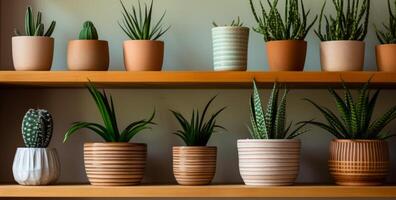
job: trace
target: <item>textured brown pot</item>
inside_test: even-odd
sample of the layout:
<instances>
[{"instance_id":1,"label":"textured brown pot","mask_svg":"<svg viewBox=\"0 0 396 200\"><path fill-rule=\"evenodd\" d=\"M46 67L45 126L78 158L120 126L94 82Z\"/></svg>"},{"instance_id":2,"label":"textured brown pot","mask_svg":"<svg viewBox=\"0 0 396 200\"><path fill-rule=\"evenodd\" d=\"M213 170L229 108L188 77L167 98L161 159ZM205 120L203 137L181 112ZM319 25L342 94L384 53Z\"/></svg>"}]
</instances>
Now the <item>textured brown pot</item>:
<instances>
[{"instance_id":1,"label":"textured brown pot","mask_svg":"<svg viewBox=\"0 0 396 200\"><path fill-rule=\"evenodd\" d=\"M95 40L73 40L68 43L67 60L69 70L76 71L107 71L109 66L109 49L107 41Z\"/></svg>"},{"instance_id":2,"label":"textured brown pot","mask_svg":"<svg viewBox=\"0 0 396 200\"><path fill-rule=\"evenodd\" d=\"M390 162L389 159L389 151L387 142L380 140L333 140L330 145L329 171L337 185L356 186L363 186L380 185L384 183L388 175Z\"/></svg>"},{"instance_id":3,"label":"textured brown pot","mask_svg":"<svg viewBox=\"0 0 396 200\"><path fill-rule=\"evenodd\" d=\"M216 170L217 151L217 147L173 147L173 172L175 177L177 181L180 185L205 185L210 184L215 174Z\"/></svg>"},{"instance_id":4,"label":"textured brown pot","mask_svg":"<svg viewBox=\"0 0 396 200\"><path fill-rule=\"evenodd\" d=\"M396 72L396 44L383 44L385 45L380 45L376 46L376 58L378 69L378 71L387 72Z\"/></svg>"},{"instance_id":5,"label":"textured brown pot","mask_svg":"<svg viewBox=\"0 0 396 200\"><path fill-rule=\"evenodd\" d=\"M321 42L320 48L321 54L321 65L323 71L335 72L350 71L361 71L363 70L365 54L365 43L361 41L327 41L325 42Z\"/></svg>"},{"instance_id":6,"label":"textured brown pot","mask_svg":"<svg viewBox=\"0 0 396 200\"><path fill-rule=\"evenodd\" d=\"M266 43L267 52L268 56L269 67L270 71L303 71L305 63L307 48L307 42L302 40L282 40L278 41L271 41Z\"/></svg>"},{"instance_id":7,"label":"textured brown pot","mask_svg":"<svg viewBox=\"0 0 396 200\"><path fill-rule=\"evenodd\" d=\"M146 164L147 148L147 144L125 143L88 143L84 145L84 160L86 172L89 180L92 185L107 186L123 186L140 184L143 178Z\"/></svg>"},{"instance_id":8,"label":"textured brown pot","mask_svg":"<svg viewBox=\"0 0 396 200\"><path fill-rule=\"evenodd\" d=\"M15 70L20 71L49 71L51 68L53 60L54 44L54 39L50 37L28 36L17 36L12 38L12 53L14 66Z\"/></svg>"},{"instance_id":9,"label":"textured brown pot","mask_svg":"<svg viewBox=\"0 0 396 200\"><path fill-rule=\"evenodd\" d=\"M140 40L130 40L124 42L124 61L125 67L127 71L161 71L162 69L164 54L164 41Z\"/></svg>"}]
</instances>

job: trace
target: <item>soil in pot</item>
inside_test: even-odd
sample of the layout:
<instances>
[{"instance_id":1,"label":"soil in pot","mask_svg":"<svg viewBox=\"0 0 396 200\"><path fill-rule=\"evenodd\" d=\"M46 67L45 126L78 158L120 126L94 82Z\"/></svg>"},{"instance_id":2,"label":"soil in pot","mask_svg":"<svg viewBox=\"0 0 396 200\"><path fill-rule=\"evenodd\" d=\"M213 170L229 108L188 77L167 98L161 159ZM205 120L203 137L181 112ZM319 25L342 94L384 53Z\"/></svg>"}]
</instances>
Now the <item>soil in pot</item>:
<instances>
[{"instance_id":1,"label":"soil in pot","mask_svg":"<svg viewBox=\"0 0 396 200\"><path fill-rule=\"evenodd\" d=\"M396 72L396 44L383 44L385 45L380 45L376 46L376 58L378 69L378 71L387 72Z\"/></svg>"},{"instance_id":2,"label":"soil in pot","mask_svg":"<svg viewBox=\"0 0 396 200\"><path fill-rule=\"evenodd\" d=\"M320 48L321 54L321 65L323 71L335 72L350 71L361 71L363 70L365 54L365 43L361 41L328 41L326 42L321 42Z\"/></svg>"},{"instance_id":3,"label":"soil in pot","mask_svg":"<svg viewBox=\"0 0 396 200\"><path fill-rule=\"evenodd\" d=\"M67 60L69 70L76 71L107 71L109 66L109 49L107 41L93 40L74 40L70 41L68 45Z\"/></svg>"},{"instance_id":4,"label":"soil in pot","mask_svg":"<svg viewBox=\"0 0 396 200\"><path fill-rule=\"evenodd\" d=\"M127 71L161 71L162 69L164 54L164 41L140 40L130 40L124 42L124 61L125 67Z\"/></svg>"},{"instance_id":5,"label":"soil in pot","mask_svg":"<svg viewBox=\"0 0 396 200\"><path fill-rule=\"evenodd\" d=\"M278 41L271 41L266 43L266 47L267 51L269 67L270 71L303 71L305 63L307 48L307 42L302 40L282 40Z\"/></svg>"}]
</instances>

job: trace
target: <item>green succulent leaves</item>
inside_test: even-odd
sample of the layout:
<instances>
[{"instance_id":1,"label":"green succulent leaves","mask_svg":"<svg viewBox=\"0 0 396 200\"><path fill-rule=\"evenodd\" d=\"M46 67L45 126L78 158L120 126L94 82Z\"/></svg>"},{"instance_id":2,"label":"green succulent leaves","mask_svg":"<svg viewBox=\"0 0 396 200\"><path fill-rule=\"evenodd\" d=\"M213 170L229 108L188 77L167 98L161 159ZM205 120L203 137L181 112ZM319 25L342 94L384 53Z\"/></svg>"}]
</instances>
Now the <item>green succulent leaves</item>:
<instances>
[{"instance_id":1,"label":"green succulent leaves","mask_svg":"<svg viewBox=\"0 0 396 200\"><path fill-rule=\"evenodd\" d=\"M394 2L394 10L392 10L392 8L390 0L388 0L388 4L389 20L388 24L384 23L383 26L384 30L382 31L378 30L375 26L376 32L376 34L378 39L381 44L396 44L396 0Z\"/></svg>"},{"instance_id":2,"label":"green succulent leaves","mask_svg":"<svg viewBox=\"0 0 396 200\"><path fill-rule=\"evenodd\" d=\"M49 145L52 137L53 129L53 120L51 114L47 110L39 109L30 109L25 115L23 119L22 126L22 133L25 145L28 148L47 148Z\"/></svg>"},{"instance_id":3,"label":"green succulent leaves","mask_svg":"<svg viewBox=\"0 0 396 200\"><path fill-rule=\"evenodd\" d=\"M240 17L236 18L238 19L232 21L231 24L227 25L228 24L224 25L223 26L227 27L225 26L238 27L243 27L244 24L243 23L240 19ZM214 27L219 27L219 25L215 22L212 23Z\"/></svg>"},{"instance_id":4,"label":"green succulent leaves","mask_svg":"<svg viewBox=\"0 0 396 200\"><path fill-rule=\"evenodd\" d=\"M85 23L84 21L83 27L79 35L79 39L82 40L97 40L99 39L97 31L94 25L91 21L86 21Z\"/></svg>"},{"instance_id":5,"label":"green succulent leaves","mask_svg":"<svg viewBox=\"0 0 396 200\"><path fill-rule=\"evenodd\" d=\"M42 13L38 12L36 19L34 18L32 8L29 6L26 11L25 18L25 34L21 34L18 30L15 29L15 35L18 36L24 35L25 36L40 36L51 37L56 25L56 22L54 21L51 22L50 26L46 32L45 33L45 28L43 23L42 22Z\"/></svg>"}]
</instances>

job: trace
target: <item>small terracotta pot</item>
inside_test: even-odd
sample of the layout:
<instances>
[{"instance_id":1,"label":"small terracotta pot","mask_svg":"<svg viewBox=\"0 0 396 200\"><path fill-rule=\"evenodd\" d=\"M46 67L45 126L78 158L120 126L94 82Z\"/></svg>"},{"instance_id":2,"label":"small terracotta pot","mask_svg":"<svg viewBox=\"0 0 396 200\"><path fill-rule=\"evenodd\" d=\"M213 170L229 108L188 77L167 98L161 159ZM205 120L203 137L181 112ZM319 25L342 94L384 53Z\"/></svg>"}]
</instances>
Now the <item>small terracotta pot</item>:
<instances>
[{"instance_id":1,"label":"small terracotta pot","mask_svg":"<svg viewBox=\"0 0 396 200\"><path fill-rule=\"evenodd\" d=\"M320 48L321 54L321 65L323 71L335 72L350 71L361 71L363 70L365 54L365 43L361 41L327 41L325 42L321 42Z\"/></svg>"},{"instance_id":2,"label":"small terracotta pot","mask_svg":"<svg viewBox=\"0 0 396 200\"><path fill-rule=\"evenodd\" d=\"M396 72L396 44L385 44L383 45L377 45L376 48L376 58L378 69L378 71L387 72Z\"/></svg>"},{"instance_id":3,"label":"small terracotta pot","mask_svg":"<svg viewBox=\"0 0 396 200\"><path fill-rule=\"evenodd\" d=\"M125 67L127 71L161 71L162 69L164 54L164 41L142 40L129 40L124 42L124 61Z\"/></svg>"},{"instance_id":4,"label":"small terracotta pot","mask_svg":"<svg viewBox=\"0 0 396 200\"><path fill-rule=\"evenodd\" d=\"M68 43L67 61L69 70L76 71L107 71L109 66L109 49L107 41L93 40L73 40Z\"/></svg>"},{"instance_id":5,"label":"small terracotta pot","mask_svg":"<svg viewBox=\"0 0 396 200\"><path fill-rule=\"evenodd\" d=\"M50 37L28 36L17 36L12 38L12 53L14 66L15 70L20 71L47 71L51 70L53 60L54 44L54 39Z\"/></svg>"},{"instance_id":6,"label":"small terracotta pot","mask_svg":"<svg viewBox=\"0 0 396 200\"><path fill-rule=\"evenodd\" d=\"M298 175L299 169L301 145L301 141L297 139L291 139L289 140L238 140L239 169L242 177L246 185L267 186L280 186L293 185Z\"/></svg>"},{"instance_id":7,"label":"small terracotta pot","mask_svg":"<svg viewBox=\"0 0 396 200\"><path fill-rule=\"evenodd\" d=\"M388 176L390 163L388 145L386 141L378 140L333 140L330 145L329 171L337 185L354 186L361 186L382 185Z\"/></svg>"},{"instance_id":8,"label":"small terracotta pot","mask_svg":"<svg viewBox=\"0 0 396 200\"><path fill-rule=\"evenodd\" d=\"M278 41L271 41L266 43L266 47L267 51L269 67L270 71L303 71L305 63L307 48L307 42L302 40L282 40Z\"/></svg>"},{"instance_id":9,"label":"small terracotta pot","mask_svg":"<svg viewBox=\"0 0 396 200\"><path fill-rule=\"evenodd\" d=\"M143 178L146 164L147 150L147 144L125 143L88 143L84 145L84 160L86 172L89 180L92 185L107 186L124 186L140 184Z\"/></svg>"},{"instance_id":10,"label":"small terracotta pot","mask_svg":"<svg viewBox=\"0 0 396 200\"><path fill-rule=\"evenodd\" d=\"M173 147L173 172L175 177L177 181L180 185L205 185L210 184L215 175L216 169L217 151L217 147Z\"/></svg>"}]
</instances>

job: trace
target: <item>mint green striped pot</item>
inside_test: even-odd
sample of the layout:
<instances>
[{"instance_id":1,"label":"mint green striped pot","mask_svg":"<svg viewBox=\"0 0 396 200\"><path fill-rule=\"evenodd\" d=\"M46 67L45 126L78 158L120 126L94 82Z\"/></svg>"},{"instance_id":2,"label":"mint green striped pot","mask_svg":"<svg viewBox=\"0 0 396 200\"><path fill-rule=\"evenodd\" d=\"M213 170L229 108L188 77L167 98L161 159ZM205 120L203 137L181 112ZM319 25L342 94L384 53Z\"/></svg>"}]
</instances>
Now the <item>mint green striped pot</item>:
<instances>
[{"instance_id":1,"label":"mint green striped pot","mask_svg":"<svg viewBox=\"0 0 396 200\"><path fill-rule=\"evenodd\" d=\"M245 27L237 27L225 26L223 27L216 27L212 29L213 50L214 68L215 71L246 71L247 69L248 48L249 36L249 28Z\"/></svg>"}]
</instances>

